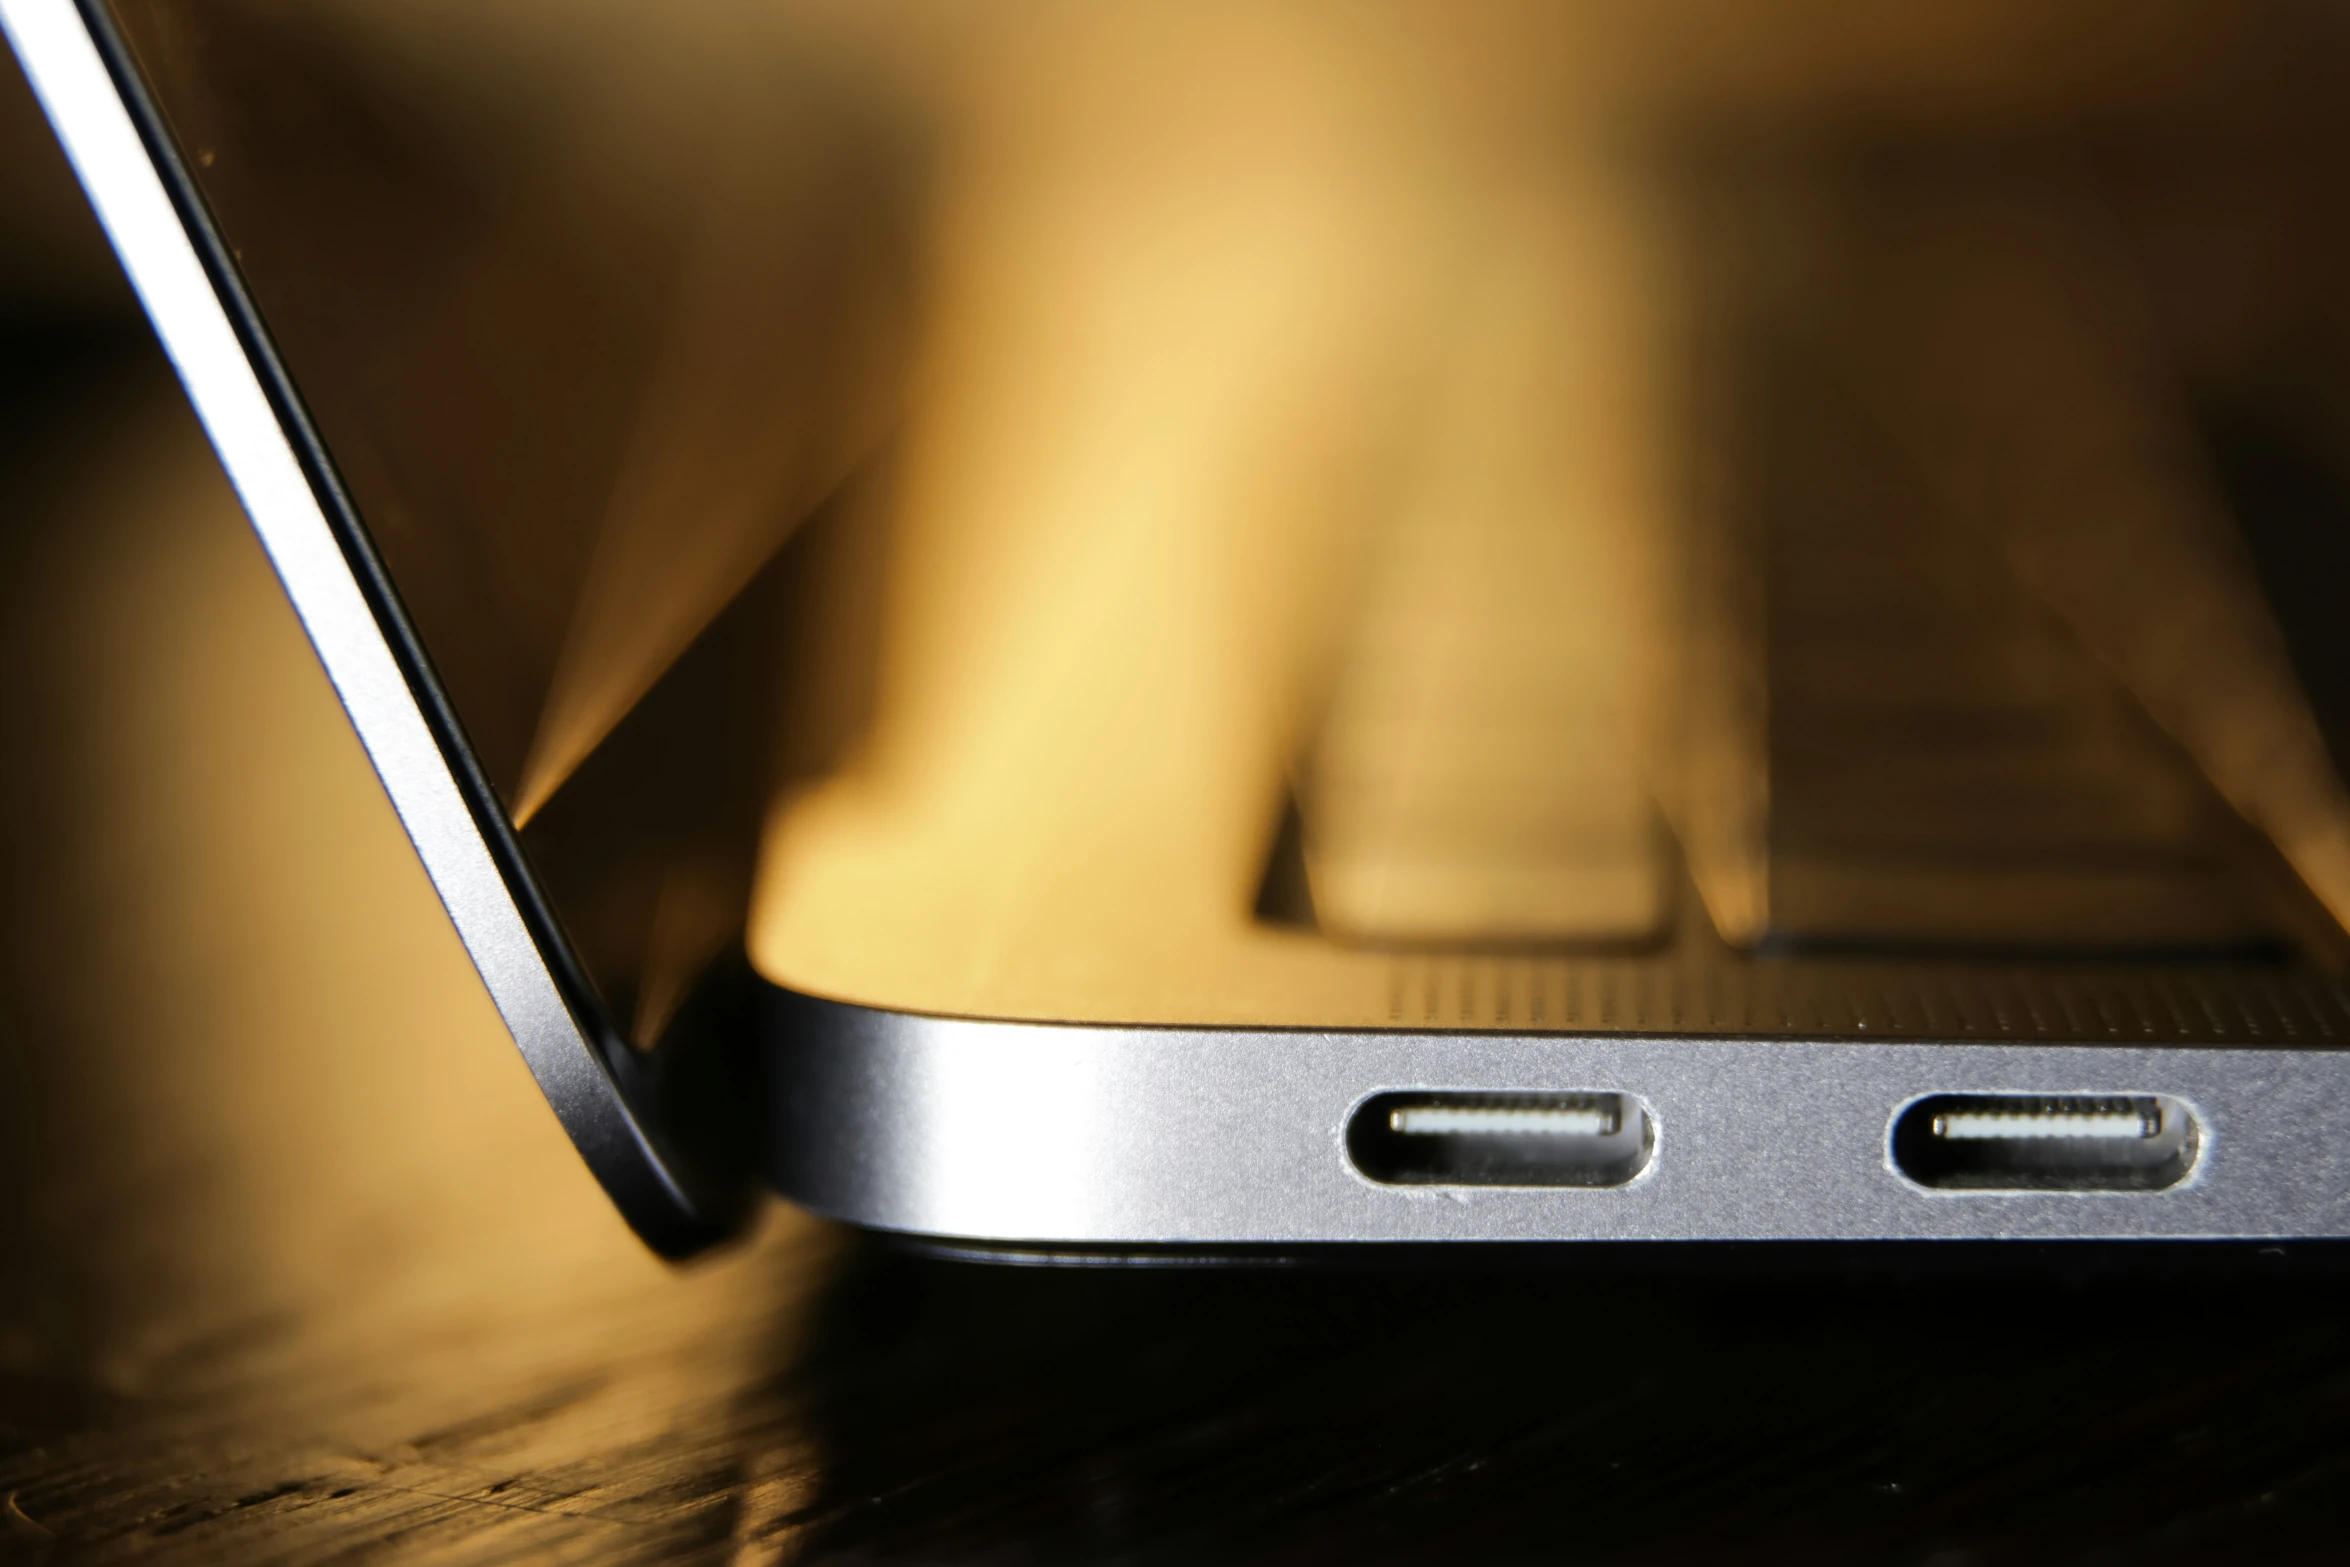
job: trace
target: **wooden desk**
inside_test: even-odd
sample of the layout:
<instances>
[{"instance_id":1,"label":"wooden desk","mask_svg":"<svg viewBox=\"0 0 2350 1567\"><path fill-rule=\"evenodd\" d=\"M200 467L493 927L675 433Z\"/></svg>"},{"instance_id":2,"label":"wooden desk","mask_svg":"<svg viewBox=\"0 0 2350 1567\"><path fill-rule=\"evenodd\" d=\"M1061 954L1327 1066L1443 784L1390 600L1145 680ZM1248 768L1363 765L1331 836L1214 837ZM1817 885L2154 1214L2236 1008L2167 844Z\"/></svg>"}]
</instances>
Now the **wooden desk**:
<instances>
[{"instance_id":1,"label":"wooden desk","mask_svg":"<svg viewBox=\"0 0 2350 1567\"><path fill-rule=\"evenodd\" d=\"M1970 1280L1913 1260L1862 1271L1631 1265L1618 1253L1536 1268L1408 1264L1302 1271L1004 1269L908 1258L774 1206L733 1251L677 1272L642 1253L592 1187L507 1043L170 379L143 338L8 340L0 453L0 709L6 1025L0 1040L0 1555L207 1562L1392 1559L2336 1559L2350 1506L2350 1290L2287 1259L2251 1257L2218 1281L2070 1268Z\"/></svg>"}]
</instances>

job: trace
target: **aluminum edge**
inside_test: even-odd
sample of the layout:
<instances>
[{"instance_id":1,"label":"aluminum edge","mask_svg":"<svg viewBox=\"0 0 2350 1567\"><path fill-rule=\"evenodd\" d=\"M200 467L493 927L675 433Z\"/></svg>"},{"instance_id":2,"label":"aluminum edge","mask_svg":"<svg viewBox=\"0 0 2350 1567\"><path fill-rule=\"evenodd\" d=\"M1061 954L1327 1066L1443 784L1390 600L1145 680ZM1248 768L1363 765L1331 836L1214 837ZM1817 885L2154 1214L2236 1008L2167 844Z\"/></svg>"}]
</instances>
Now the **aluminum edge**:
<instances>
[{"instance_id":1,"label":"aluminum edge","mask_svg":"<svg viewBox=\"0 0 2350 1567\"><path fill-rule=\"evenodd\" d=\"M707 1243L709 1227L627 1105L546 963L339 542L84 17L72 0L0 0L0 23L165 349L424 867L529 1069L584 1159L640 1235L664 1254L681 1255Z\"/></svg>"},{"instance_id":2,"label":"aluminum edge","mask_svg":"<svg viewBox=\"0 0 2350 1567\"><path fill-rule=\"evenodd\" d=\"M1240 1245L1344 1242L1872 1240L2295 1240L2350 1236L2350 1148L2336 1134L2339 1106L2350 1102L2350 1052L2328 1049L2073 1043L1142 1029L925 1017L783 994L768 1026L774 1185L789 1199L846 1222L930 1237L1017 1244ZM2207 1139L2194 1171L2176 1188L2146 1192L1954 1191L1914 1185L1891 1162L1892 1118L1925 1093L2045 1091L2165 1093L2195 1110ZM1627 1186L1594 1189L1383 1187L1354 1171L1343 1150L1346 1118L1371 1093L1402 1089L1612 1091L1639 1095L1657 1119L1654 1158Z\"/></svg>"}]
</instances>

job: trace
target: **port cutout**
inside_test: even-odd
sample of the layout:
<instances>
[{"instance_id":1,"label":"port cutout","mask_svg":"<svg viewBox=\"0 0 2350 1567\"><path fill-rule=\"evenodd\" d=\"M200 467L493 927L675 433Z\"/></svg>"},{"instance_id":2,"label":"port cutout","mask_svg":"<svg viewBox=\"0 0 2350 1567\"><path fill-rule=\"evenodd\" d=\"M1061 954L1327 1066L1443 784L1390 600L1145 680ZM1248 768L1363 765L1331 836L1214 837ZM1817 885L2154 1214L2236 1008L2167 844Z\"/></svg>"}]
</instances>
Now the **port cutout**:
<instances>
[{"instance_id":1,"label":"port cutout","mask_svg":"<svg viewBox=\"0 0 2350 1567\"><path fill-rule=\"evenodd\" d=\"M1375 1095L1357 1109L1346 1132L1349 1157L1363 1174L1384 1184L1540 1187L1610 1187L1630 1182L1647 1165L1654 1140L1652 1122L1643 1104L1629 1095L1604 1092L1458 1092L1404 1091Z\"/></svg>"},{"instance_id":2,"label":"port cutout","mask_svg":"<svg viewBox=\"0 0 2350 1567\"><path fill-rule=\"evenodd\" d=\"M2174 1099L2143 1095L1934 1095L1909 1105L1895 1120L1891 1135L1891 1156L1902 1173L1922 1185L1943 1189L2146 1192L2174 1186L2194 1167L2201 1132L2191 1111Z\"/></svg>"}]
</instances>

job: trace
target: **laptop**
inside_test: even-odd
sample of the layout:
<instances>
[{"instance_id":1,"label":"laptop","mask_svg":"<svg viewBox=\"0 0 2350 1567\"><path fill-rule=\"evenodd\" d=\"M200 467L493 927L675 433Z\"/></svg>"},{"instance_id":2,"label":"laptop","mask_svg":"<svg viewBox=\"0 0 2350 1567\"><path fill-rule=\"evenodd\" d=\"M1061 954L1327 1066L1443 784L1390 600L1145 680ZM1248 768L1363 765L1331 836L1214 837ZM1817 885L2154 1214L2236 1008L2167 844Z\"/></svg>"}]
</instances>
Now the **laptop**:
<instances>
[{"instance_id":1,"label":"laptop","mask_svg":"<svg viewBox=\"0 0 2350 1567\"><path fill-rule=\"evenodd\" d=\"M2321 7L2182 6L2157 30L2117 8L2058 28L2034 5L1694 19L1673 8L1062 7L674 9L0 0L0 18L488 991L585 1163L651 1247L682 1257L731 1233L760 1188L847 1223L989 1255L1197 1254L1369 1243L2277 1239L2350 1236L2350 936L2349 648L2336 600L2350 562L2350 350L2332 280L2349 264L2341 38Z\"/></svg>"}]
</instances>

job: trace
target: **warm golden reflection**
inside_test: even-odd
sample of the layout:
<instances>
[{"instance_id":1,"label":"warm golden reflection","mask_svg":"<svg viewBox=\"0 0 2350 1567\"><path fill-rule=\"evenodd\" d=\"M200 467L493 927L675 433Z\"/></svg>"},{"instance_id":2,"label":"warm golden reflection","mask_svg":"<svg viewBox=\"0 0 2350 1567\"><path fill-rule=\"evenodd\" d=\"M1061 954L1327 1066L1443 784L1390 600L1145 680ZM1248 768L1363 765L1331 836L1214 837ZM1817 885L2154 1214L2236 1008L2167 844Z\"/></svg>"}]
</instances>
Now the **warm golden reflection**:
<instances>
[{"instance_id":1,"label":"warm golden reflection","mask_svg":"<svg viewBox=\"0 0 2350 1567\"><path fill-rule=\"evenodd\" d=\"M2280 447L2325 475L2339 517L2350 345L2331 280L2348 264L2341 43L2320 6L1001 2L611 10L558 30L534 6L124 12L492 778L614 1017L643 1043L738 933L773 980L816 993L931 1011L1159 1022L1426 1022L1460 954L1596 964L1680 1021L1719 977L1856 949L1955 966L1986 954L2334 963L2350 913L2350 808L2329 751L2307 636L2266 599L2291 575L2296 523L2229 475ZM1603 1021L1562 966L1460 1021Z\"/></svg>"},{"instance_id":2,"label":"warm golden reflection","mask_svg":"<svg viewBox=\"0 0 2350 1567\"><path fill-rule=\"evenodd\" d=\"M857 184L891 177L879 162L832 168L787 137L778 145L756 124L743 127L744 139L768 156L742 156L699 197L657 355L626 433L518 785L515 816L526 823L818 506L873 454L898 415L897 362L909 307L907 285L881 236L860 231L857 208L871 199Z\"/></svg>"},{"instance_id":3,"label":"warm golden reflection","mask_svg":"<svg viewBox=\"0 0 2350 1567\"><path fill-rule=\"evenodd\" d=\"M2249 950L2281 936L2331 950L2330 920L2274 881L2165 729L2340 916L2330 856L2350 814L2248 569L2168 521L2198 506L2185 429L2125 449L2068 433L2086 418L2148 429L2188 395L2108 344L2104 370L2058 371L2101 327L2024 299L1968 303L2014 270L2045 294L2077 286L2079 232L2026 235L1979 188L2031 195L2036 175L2000 162L2002 138L2042 138L2060 169L2086 158L2072 121L2162 125L2234 90L2245 36L2218 11L2178 11L2134 32L2135 57L2093 85L2021 12L1927 13L1900 27L1823 11L1814 39L1750 69L1608 8L1364 15L1308 9L1047 18L989 62L950 113L929 349L903 434L882 694L862 749L835 779L789 793L771 818L750 942L771 977L822 993L941 1011L1181 1022L1381 1022L1398 1017L1396 948L1581 951L1670 943L1684 967L1707 945L1680 905L1693 895L1731 947L1856 944L1904 952ZM1979 452L1991 417L2100 452L2125 616L2227 645L2193 693L2037 565L2028 519L1988 518L1943 468ZM1904 260L1878 238L1897 210L1940 226ZM1931 402L1973 385L1985 400L1974 424ZM1999 45L2030 35L2050 48L2001 71ZM2102 319L2132 309L2120 277L2095 290ZM2054 463L2008 440L1992 465Z\"/></svg>"},{"instance_id":4,"label":"warm golden reflection","mask_svg":"<svg viewBox=\"0 0 2350 1567\"><path fill-rule=\"evenodd\" d=\"M1414 427L1389 458L1382 535L1368 540L1372 578L1339 652L1320 723L1298 741L1301 842L1315 923L1328 935L1371 942L1640 942L1664 935L1673 884L1647 782L1642 721L1665 697L1657 673L1666 464L1657 252L1620 170L1537 167L1494 196L1437 325L1439 357L1422 378Z\"/></svg>"}]
</instances>

